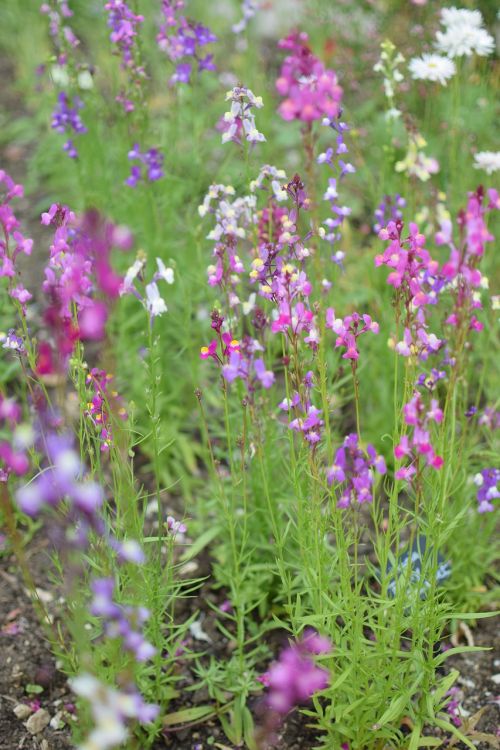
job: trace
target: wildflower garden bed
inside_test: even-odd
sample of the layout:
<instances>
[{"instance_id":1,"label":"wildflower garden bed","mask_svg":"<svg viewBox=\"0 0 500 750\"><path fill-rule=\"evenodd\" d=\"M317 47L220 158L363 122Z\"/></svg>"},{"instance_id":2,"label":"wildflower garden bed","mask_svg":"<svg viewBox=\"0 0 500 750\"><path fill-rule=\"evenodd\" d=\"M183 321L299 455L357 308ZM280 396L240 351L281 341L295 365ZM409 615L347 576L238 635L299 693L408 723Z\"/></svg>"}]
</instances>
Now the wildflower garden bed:
<instances>
[{"instance_id":1,"label":"wildflower garden bed","mask_svg":"<svg viewBox=\"0 0 500 750\"><path fill-rule=\"evenodd\" d=\"M496 148L499 16L487 0L457 6L425 0L213 0L49 0L40 4L5 0L0 31L0 282L0 749L242 749L411 750L428 747L497 748L500 668L495 532L500 476L498 457L498 221L500 156Z\"/></svg>"}]
</instances>

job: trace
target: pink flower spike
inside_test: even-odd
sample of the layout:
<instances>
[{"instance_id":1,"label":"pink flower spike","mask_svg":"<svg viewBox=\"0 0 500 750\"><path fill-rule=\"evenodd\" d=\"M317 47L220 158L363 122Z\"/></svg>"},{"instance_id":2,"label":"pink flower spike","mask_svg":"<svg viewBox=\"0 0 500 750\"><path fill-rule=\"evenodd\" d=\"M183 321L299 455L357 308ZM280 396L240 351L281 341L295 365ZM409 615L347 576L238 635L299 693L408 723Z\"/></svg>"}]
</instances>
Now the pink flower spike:
<instances>
[{"instance_id":1,"label":"pink flower spike","mask_svg":"<svg viewBox=\"0 0 500 750\"><path fill-rule=\"evenodd\" d=\"M81 313L79 319L79 323L80 335L82 339L98 341L103 339L105 335L105 326L108 315L107 309L105 303L100 301L94 301L89 306L84 308Z\"/></svg>"},{"instance_id":2,"label":"pink flower spike","mask_svg":"<svg viewBox=\"0 0 500 750\"><path fill-rule=\"evenodd\" d=\"M407 481L411 481L412 477L416 474L416 470L411 464L410 466L401 468L395 472L395 478L399 480Z\"/></svg>"},{"instance_id":3,"label":"pink flower spike","mask_svg":"<svg viewBox=\"0 0 500 750\"><path fill-rule=\"evenodd\" d=\"M398 445L394 449L394 455L397 460L401 459L405 456L411 455L411 449L409 445L409 440L407 435L403 435Z\"/></svg>"},{"instance_id":4,"label":"pink flower spike","mask_svg":"<svg viewBox=\"0 0 500 750\"><path fill-rule=\"evenodd\" d=\"M444 463L444 461L442 457L437 455L435 455L431 461L431 465L437 470L441 469Z\"/></svg>"},{"instance_id":5,"label":"pink flower spike","mask_svg":"<svg viewBox=\"0 0 500 750\"><path fill-rule=\"evenodd\" d=\"M18 300L21 305L25 305L32 297L31 293L26 290L22 284L20 284L10 291L10 296Z\"/></svg>"},{"instance_id":6,"label":"pink flower spike","mask_svg":"<svg viewBox=\"0 0 500 750\"><path fill-rule=\"evenodd\" d=\"M438 403L436 399L431 399L431 409L427 413L428 418L433 419L436 423L441 423L443 419L443 412L439 407Z\"/></svg>"}]
</instances>

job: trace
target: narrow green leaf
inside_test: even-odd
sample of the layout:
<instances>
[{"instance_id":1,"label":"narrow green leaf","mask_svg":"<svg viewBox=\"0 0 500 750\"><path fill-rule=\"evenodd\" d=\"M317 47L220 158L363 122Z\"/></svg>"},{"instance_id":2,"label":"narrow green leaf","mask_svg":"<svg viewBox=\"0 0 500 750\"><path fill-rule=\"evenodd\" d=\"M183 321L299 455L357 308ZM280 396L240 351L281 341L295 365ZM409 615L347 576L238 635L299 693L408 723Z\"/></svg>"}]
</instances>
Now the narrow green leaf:
<instances>
[{"instance_id":1,"label":"narrow green leaf","mask_svg":"<svg viewBox=\"0 0 500 750\"><path fill-rule=\"evenodd\" d=\"M383 727L386 724L394 721L400 717L404 710L406 706L408 700L406 695L401 695L394 699L389 707L380 718L376 723Z\"/></svg>"},{"instance_id":2,"label":"narrow green leaf","mask_svg":"<svg viewBox=\"0 0 500 750\"><path fill-rule=\"evenodd\" d=\"M437 666L441 664L448 658L453 655L458 654L465 653L487 651L492 649L487 647L471 646L461 646L452 648L438 655L434 660L434 665Z\"/></svg>"},{"instance_id":3,"label":"narrow green leaf","mask_svg":"<svg viewBox=\"0 0 500 750\"><path fill-rule=\"evenodd\" d=\"M418 747L438 747L443 744L443 740L436 737L421 737L419 743Z\"/></svg>"},{"instance_id":4,"label":"narrow green leaf","mask_svg":"<svg viewBox=\"0 0 500 750\"><path fill-rule=\"evenodd\" d=\"M170 713L163 718L163 725L168 727L208 718L216 713L213 707L209 705L202 705Z\"/></svg>"},{"instance_id":5,"label":"narrow green leaf","mask_svg":"<svg viewBox=\"0 0 500 750\"><path fill-rule=\"evenodd\" d=\"M334 691L338 689L349 676L350 675L352 670L352 666L351 666L340 675L330 686L330 690Z\"/></svg>"},{"instance_id":6,"label":"narrow green leaf","mask_svg":"<svg viewBox=\"0 0 500 750\"><path fill-rule=\"evenodd\" d=\"M416 723L413 729L408 747L408 750L415 750L419 747L419 743L421 732L422 726L420 723Z\"/></svg>"},{"instance_id":7,"label":"narrow green leaf","mask_svg":"<svg viewBox=\"0 0 500 750\"><path fill-rule=\"evenodd\" d=\"M187 548L180 558L183 563L195 557L216 538L220 530L218 526L214 525L198 537L194 543Z\"/></svg>"},{"instance_id":8,"label":"narrow green leaf","mask_svg":"<svg viewBox=\"0 0 500 750\"><path fill-rule=\"evenodd\" d=\"M249 750L257 750L257 747L255 739L255 728L254 724L253 717L249 709L245 706L243 710L243 722L244 738L247 746Z\"/></svg>"},{"instance_id":9,"label":"narrow green leaf","mask_svg":"<svg viewBox=\"0 0 500 750\"><path fill-rule=\"evenodd\" d=\"M469 620L482 619L486 618L493 617L500 615L500 611L493 611L489 612L467 613L455 613L451 615L448 612L442 615L441 619L448 621L451 619L462 620Z\"/></svg>"},{"instance_id":10,"label":"narrow green leaf","mask_svg":"<svg viewBox=\"0 0 500 750\"><path fill-rule=\"evenodd\" d=\"M434 705L438 706L438 704L444 697L458 677L459 673L457 669L453 669L450 674L443 678L440 682L437 688L434 693L433 698Z\"/></svg>"},{"instance_id":11,"label":"narrow green leaf","mask_svg":"<svg viewBox=\"0 0 500 750\"><path fill-rule=\"evenodd\" d=\"M444 730L453 734L462 742L468 746L472 750L476 750L475 745L456 727L450 723L441 719L435 718L435 722L437 726Z\"/></svg>"}]
</instances>

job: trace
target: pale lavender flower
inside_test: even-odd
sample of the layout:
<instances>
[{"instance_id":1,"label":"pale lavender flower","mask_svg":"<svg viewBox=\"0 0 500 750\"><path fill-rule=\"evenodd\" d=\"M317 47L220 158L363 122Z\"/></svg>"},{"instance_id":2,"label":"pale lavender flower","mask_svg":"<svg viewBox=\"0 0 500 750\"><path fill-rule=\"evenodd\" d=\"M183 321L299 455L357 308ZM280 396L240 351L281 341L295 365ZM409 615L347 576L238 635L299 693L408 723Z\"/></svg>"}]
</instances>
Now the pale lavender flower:
<instances>
[{"instance_id":1,"label":"pale lavender flower","mask_svg":"<svg viewBox=\"0 0 500 750\"><path fill-rule=\"evenodd\" d=\"M76 695L89 701L94 727L86 739L79 745L78 750L109 750L121 746L129 737L128 723L136 721L143 724L149 724L155 719L159 712L159 706L146 704L136 688L132 687L129 691L120 692L106 685L90 674L84 673L70 679L70 686Z\"/></svg>"}]
</instances>

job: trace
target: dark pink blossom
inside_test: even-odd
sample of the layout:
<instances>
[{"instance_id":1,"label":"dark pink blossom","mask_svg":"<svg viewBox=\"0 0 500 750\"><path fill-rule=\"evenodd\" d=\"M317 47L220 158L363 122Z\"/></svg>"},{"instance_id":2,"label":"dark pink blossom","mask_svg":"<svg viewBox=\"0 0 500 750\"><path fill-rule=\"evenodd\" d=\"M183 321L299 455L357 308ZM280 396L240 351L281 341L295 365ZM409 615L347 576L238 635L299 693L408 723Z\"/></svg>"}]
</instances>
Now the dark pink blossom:
<instances>
[{"instance_id":1,"label":"dark pink blossom","mask_svg":"<svg viewBox=\"0 0 500 750\"><path fill-rule=\"evenodd\" d=\"M267 704L271 710L283 715L287 713L294 707L305 703L315 694L328 686L330 679L330 675L327 669L316 664L314 656L329 654L333 650L330 641L310 630L305 633L303 637L283 650L278 660L272 664L266 674L261 676L260 680L268 690L267 697Z\"/></svg>"},{"instance_id":2,"label":"dark pink blossom","mask_svg":"<svg viewBox=\"0 0 500 750\"><path fill-rule=\"evenodd\" d=\"M325 68L324 64L313 54L307 43L309 37L304 33L294 33L279 42L279 47L289 52L282 65L279 77L276 82L276 88L279 94L285 98L279 108L282 118L286 120L298 120L309 123L324 117L333 118L338 116L343 89L339 86L335 72Z\"/></svg>"}]
</instances>

